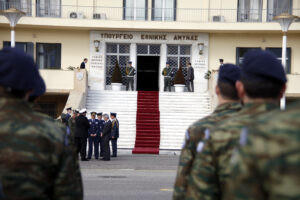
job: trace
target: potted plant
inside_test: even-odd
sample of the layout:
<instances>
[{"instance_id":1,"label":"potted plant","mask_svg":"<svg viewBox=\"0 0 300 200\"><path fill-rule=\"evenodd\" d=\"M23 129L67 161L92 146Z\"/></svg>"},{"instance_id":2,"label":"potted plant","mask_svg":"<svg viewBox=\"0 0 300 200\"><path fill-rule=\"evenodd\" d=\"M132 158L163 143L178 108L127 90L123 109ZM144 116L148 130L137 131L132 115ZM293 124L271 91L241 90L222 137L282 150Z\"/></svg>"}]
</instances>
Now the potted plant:
<instances>
[{"instance_id":1,"label":"potted plant","mask_svg":"<svg viewBox=\"0 0 300 200\"><path fill-rule=\"evenodd\" d=\"M179 69L176 73L174 80L175 92L184 92L185 84L185 79L182 71L182 67L181 65Z\"/></svg>"},{"instance_id":2,"label":"potted plant","mask_svg":"<svg viewBox=\"0 0 300 200\"><path fill-rule=\"evenodd\" d=\"M115 91L121 91L122 81L122 76L118 62L117 60L112 76L112 90Z\"/></svg>"}]
</instances>

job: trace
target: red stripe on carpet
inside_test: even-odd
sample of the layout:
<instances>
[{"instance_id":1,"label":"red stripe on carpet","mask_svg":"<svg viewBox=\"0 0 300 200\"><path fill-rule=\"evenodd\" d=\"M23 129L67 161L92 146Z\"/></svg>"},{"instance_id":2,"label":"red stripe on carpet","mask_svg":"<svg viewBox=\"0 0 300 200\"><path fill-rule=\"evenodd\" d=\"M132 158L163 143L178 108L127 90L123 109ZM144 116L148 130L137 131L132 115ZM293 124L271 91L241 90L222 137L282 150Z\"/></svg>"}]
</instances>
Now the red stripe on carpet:
<instances>
[{"instance_id":1,"label":"red stripe on carpet","mask_svg":"<svg viewBox=\"0 0 300 200\"><path fill-rule=\"evenodd\" d=\"M160 136L160 123L159 100L159 92L147 91L138 91L137 107L136 124L136 136L135 147L132 152L134 154L159 154Z\"/></svg>"}]
</instances>

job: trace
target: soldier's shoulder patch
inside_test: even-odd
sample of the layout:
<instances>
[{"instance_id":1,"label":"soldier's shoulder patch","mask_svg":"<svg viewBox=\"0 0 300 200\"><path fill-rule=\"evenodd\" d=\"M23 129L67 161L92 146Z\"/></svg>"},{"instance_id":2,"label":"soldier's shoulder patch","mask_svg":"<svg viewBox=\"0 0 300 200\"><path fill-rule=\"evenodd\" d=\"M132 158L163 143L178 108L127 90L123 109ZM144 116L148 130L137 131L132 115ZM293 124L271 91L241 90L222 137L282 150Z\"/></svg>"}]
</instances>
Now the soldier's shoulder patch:
<instances>
[{"instance_id":1,"label":"soldier's shoulder patch","mask_svg":"<svg viewBox=\"0 0 300 200\"><path fill-rule=\"evenodd\" d=\"M240 135L240 139L239 142L241 146L245 146L247 142L248 138L248 128L244 127L244 129L243 127Z\"/></svg>"}]
</instances>

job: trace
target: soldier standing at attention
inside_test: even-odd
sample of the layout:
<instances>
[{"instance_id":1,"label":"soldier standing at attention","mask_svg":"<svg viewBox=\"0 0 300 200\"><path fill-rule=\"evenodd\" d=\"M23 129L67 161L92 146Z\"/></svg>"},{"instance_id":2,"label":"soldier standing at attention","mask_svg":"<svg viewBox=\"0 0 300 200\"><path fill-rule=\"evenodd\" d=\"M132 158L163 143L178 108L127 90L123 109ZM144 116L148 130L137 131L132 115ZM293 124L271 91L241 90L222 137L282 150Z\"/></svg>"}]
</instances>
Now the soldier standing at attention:
<instances>
[{"instance_id":1,"label":"soldier standing at attention","mask_svg":"<svg viewBox=\"0 0 300 200\"><path fill-rule=\"evenodd\" d=\"M69 119L68 121L68 125L70 130L70 145L71 145L75 148L73 149L77 149L75 147L75 138L76 124L76 120L75 120L78 114L78 111L74 110L73 109L73 113L72 115Z\"/></svg>"},{"instance_id":2,"label":"soldier standing at attention","mask_svg":"<svg viewBox=\"0 0 300 200\"><path fill-rule=\"evenodd\" d=\"M172 69L170 67L170 63L168 62L166 62L166 67L163 69L162 74L164 77L164 91L165 91L169 90L167 91L171 92L171 81Z\"/></svg>"},{"instance_id":3,"label":"soldier standing at attention","mask_svg":"<svg viewBox=\"0 0 300 200\"><path fill-rule=\"evenodd\" d=\"M117 157L117 141L119 137L119 122L117 118L116 119L117 113L111 113L112 125L111 139L112 149L113 152L112 157Z\"/></svg>"},{"instance_id":4,"label":"soldier standing at attention","mask_svg":"<svg viewBox=\"0 0 300 200\"><path fill-rule=\"evenodd\" d=\"M0 53L0 136L1 140L0 151L0 180L1 186L0 195L5 199L12 199L16 200L27 199L35 199L46 200L50 199L79 200L83 199L83 192L81 176L78 163L68 143L66 135L53 119L43 114L33 111L28 102L29 96L33 93L37 96L43 95L45 91L45 84L39 73L38 68L34 63L33 59L22 51L15 48L4 48Z\"/></svg>"},{"instance_id":5,"label":"soldier standing at attention","mask_svg":"<svg viewBox=\"0 0 300 200\"><path fill-rule=\"evenodd\" d=\"M241 147L235 151L231 160L231 175L226 193L225 198L229 200L234 199L248 200L253 199L262 200L285 199L300 199L300 170L300 139L299 135L300 127L300 101L288 107L285 112L279 111L272 112L261 117L256 121L255 126L250 126L244 129L240 142Z\"/></svg>"},{"instance_id":6,"label":"soldier standing at attention","mask_svg":"<svg viewBox=\"0 0 300 200\"><path fill-rule=\"evenodd\" d=\"M128 65L125 70L126 77L127 79L126 88L127 92L129 90L129 86L131 86L131 90L134 91L134 83L135 69L132 65L132 62L130 61L129 60Z\"/></svg>"},{"instance_id":7,"label":"soldier standing at attention","mask_svg":"<svg viewBox=\"0 0 300 200\"><path fill-rule=\"evenodd\" d=\"M67 122L71 116L72 112L72 107L70 107L65 110L67 110L66 117Z\"/></svg>"},{"instance_id":8,"label":"soldier standing at attention","mask_svg":"<svg viewBox=\"0 0 300 200\"><path fill-rule=\"evenodd\" d=\"M239 102L239 98L235 86L236 81L240 80L240 68L235 65L231 64L226 64L220 67L217 85L215 91L218 97L218 105L214 112L210 115L196 122L189 127L186 133L185 143L184 144L181 153L177 175L175 182L173 197L173 200L180 200L185 199L187 186L191 168L193 162L196 154L196 146L200 141L204 139L204 135L202 133L204 129L214 127L217 123L230 117L235 113L239 111L242 107Z\"/></svg>"},{"instance_id":9,"label":"soldier standing at attention","mask_svg":"<svg viewBox=\"0 0 300 200\"><path fill-rule=\"evenodd\" d=\"M108 114L104 114L104 118L105 124L104 123L103 133L101 135L102 139L103 151L103 158L100 160L109 161L110 159L110 149L109 142L111 138L112 124L112 123L109 119L109 118Z\"/></svg>"},{"instance_id":10,"label":"soldier standing at attention","mask_svg":"<svg viewBox=\"0 0 300 200\"><path fill-rule=\"evenodd\" d=\"M97 114L97 118L99 122L98 125L99 125L98 128L99 135L101 136L101 135L103 132L103 130L105 122L102 118L102 112L98 113ZM100 152L100 157L103 157L103 150L102 139L101 137L99 138Z\"/></svg>"},{"instance_id":11,"label":"soldier standing at attention","mask_svg":"<svg viewBox=\"0 0 300 200\"><path fill-rule=\"evenodd\" d=\"M250 125L256 118L265 114L273 110L279 110L278 103L285 91L287 81L285 72L281 64L274 55L269 52L258 50L260 51L249 51L245 56L241 68L241 81L236 82L236 86L239 96L244 104L243 109L234 116L220 123L213 129L207 129L203 131L206 139L197 144L197 152L192 166L187 189L187 199L221 199L225 192L225 188L228 186L230 171L230 159L235 148L237 147L243 127Z\"/></svg>"},{"instance_id":12,"label":"soldier standing at attention","mask_svg":"<svg viewBox=\"0 0 300 200\"><path fill-rule=\"evenodd\" d=\"M187 87L189 92L194 92L194 68L192 67L190 61L187 66Z\"/></svg>"},{"instance_id":13,"label":"soldier standing at attention","mask_svg":"<svg viewBox=\"0 0 300 200\"><path fill-rule=\"evenodd\" d=\"M96 119L96 112L91 112L91 119L88 120L90 125L90 127L88 131L89 135L89 140L88 138L89 143L88 150L88 159L90 160L92 156L93 149L94 147L94 155L96 160L98 159L99 155L99 141L100 135L98 130L99 126L99 121L100 120Z\"/></svg>"},{"instance_id":14,"label":"soldier standing at attention","mask_svg":"<svg viewBox=\"0 0 300 200\"><path fill-rule=\"evenodd\" d=\"M75 132L75 142L77 149L77 155L80 151L81 161L88 161L88 159L86 157L86 150L88 134L88 131L90 127L88 119L86 117L86 109L82 109L81 111L80 109L80 114L75 120L76 127Z\"/></svg>"}]
</instances>

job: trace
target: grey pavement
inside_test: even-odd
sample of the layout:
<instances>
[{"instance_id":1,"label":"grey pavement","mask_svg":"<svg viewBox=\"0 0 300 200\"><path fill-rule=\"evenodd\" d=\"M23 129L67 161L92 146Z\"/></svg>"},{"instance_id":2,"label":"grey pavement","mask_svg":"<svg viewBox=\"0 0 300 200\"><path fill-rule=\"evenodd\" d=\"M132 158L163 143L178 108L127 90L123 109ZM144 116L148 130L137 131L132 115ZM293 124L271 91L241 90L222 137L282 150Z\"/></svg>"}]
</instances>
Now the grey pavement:
<instances>
[{"instance_id":1,"label":"grey pavement","mask_svg":"<svg viewBox=\"0 0 300 200\"><path fill-rule=\"evenodd\" d=\"M124 153L115 158L110 161L93 160L86 162L80 162L81 170L84 184L85 200L170 200L172 196L172 190L176 174L177 166L179 158L178 155L172 155L168 154L160 155L132 155Z\"/></svg>"}]
</instances>

